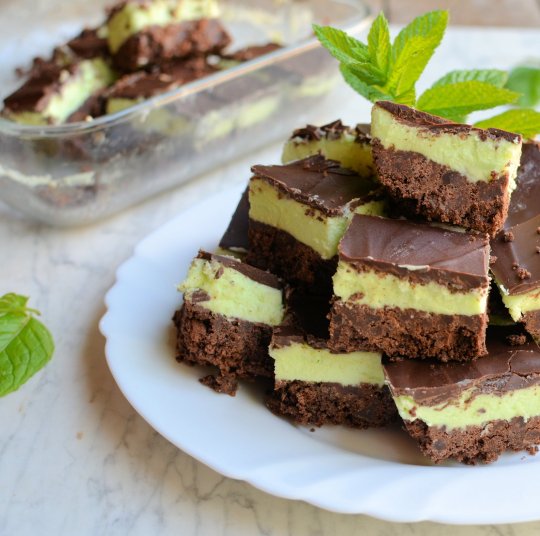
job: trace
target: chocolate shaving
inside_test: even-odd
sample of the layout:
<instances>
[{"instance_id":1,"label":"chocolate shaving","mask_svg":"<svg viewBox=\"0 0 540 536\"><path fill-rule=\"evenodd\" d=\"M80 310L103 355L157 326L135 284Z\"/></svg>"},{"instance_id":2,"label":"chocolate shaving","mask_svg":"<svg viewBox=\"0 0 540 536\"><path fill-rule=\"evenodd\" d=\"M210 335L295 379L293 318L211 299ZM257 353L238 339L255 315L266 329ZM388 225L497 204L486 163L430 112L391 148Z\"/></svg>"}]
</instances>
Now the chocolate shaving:
<instances>
[{"instance_id":1,"label":"chocolate shaving","mask_svg":"<svg viewBox=\"0 0 540 536\"><path fill-rule=\"evenodd\" d=\"M530 272L526 269L521 267L517 269L517 277L522 280L527 279L531 277L531 272Z\"/></svg>"},{"instance_id":2,"label":"chocolate shaving","mask_svg":"<svg viewBox=\"0 0 540 536\"><path fill-rule=\"evenodd\" d=\"M523 345L527 343L527 338L525 334L512 334L514 335L509 335L506 337L506 341L509 345L514 346L518 346Z\"/></svg>"},{"instance_id":3,"label":"chocolate shaving","mask_svg":"<svg viewBox=\"0 0 540 536\"><path fill-rule=\"evenodd\" d=\"M505 242L510 242L514 241L514 236L512 232L510 231L504 231L502 235L504 243Z\"/></svg>"}]
</instances>

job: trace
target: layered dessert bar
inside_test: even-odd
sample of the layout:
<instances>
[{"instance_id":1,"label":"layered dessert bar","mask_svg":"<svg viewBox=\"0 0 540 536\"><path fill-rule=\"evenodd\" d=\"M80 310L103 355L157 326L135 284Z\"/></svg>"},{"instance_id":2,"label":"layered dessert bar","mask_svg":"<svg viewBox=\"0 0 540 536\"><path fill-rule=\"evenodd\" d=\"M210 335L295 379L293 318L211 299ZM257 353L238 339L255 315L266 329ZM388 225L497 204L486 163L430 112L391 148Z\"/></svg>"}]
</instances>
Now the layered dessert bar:
<instances>
[{"instance_id":1,"label":"layered dessert bar","mask_svg":"<svg viewBox=\"0 0 540 536\"><path fill-rule=\"evenodd\" d=\"M249 188L249 233L250 251L248 257L250 263L271 271L291 283L312 287L313 292L326 293L330 286L330 280L337 263L337 248L354 212L373 214L383 212L383 203L372 191L372 182L364 179L351 171L340 167L339 163L326 159L320 154L284 165L254 166Z\"/></svg>"},{"instance_id":2,"label":"layered dessert bar","mask_svg":"<svg viewBox=\"0 0 540 536\"><path fill-rule=\"evenodd\" d=\"M503 229L491 242L493 261L491 265L492 272L501 294L503 302L514 321L523 323L526 329L536 340L540 340L540 147L537 142L523 143L523 148L520 167L518 171L517 187L512 196L508 216Z\"/></svg>"},{"instance_id":3,"label":"layered dessert bar","mask_svg":"<svg viewBox=\"0 0 540 536\"><path fill-rule=\"evenodd\" d=\"M311 125L295 130L283 148L282 162L287 163L320 153L327 158L340 162L341 166L357 172L360 176L368 178L374 175L371 147L370 125L364 124L358 124L354 129L343 124L340 119L320 127Z\"/></svg>"},{"instance_id":4,"label":"layered dessert bar","mask_svg":"<svg viewBox=\"0 0 540 536\"><path fill-rule=\"evenodd\" d=\"M162 27L188 20L200 19L210 17L216 17L219 13L217 3L213 0L201 2L197 0L193 1L171 0L124 0L116 4L110 11L106 23L106 34L110 51L114 54L132 37L149 28Z\"/></svg>"},{"instance_id":5,"label":"layered dessert bar","mask_svg":"<svg viewBox=\"0 0 540 536\"><path fill-rule=\"evenodd\" d=\"M190 56L216 54L221 53L231 41L230 36L218 20L194 17L194 13L185 13L183 7L190 2L180 2L176 3L163 0L143 1L129 0L114 7L109 16L107 23L108 45L116 67L129 72L173 58L186 58Z\"/></svg>"},{"instance_id":6,"label":"layered dessert bar","mask_svg":"<svg viewBox=\"0 0 540 536\"><path fill-rule=\"evenodd\" d=\"M42 125L62 123L96 93L102 90L113 82L115 75L105 60L98 58L93 58L66 65L62 65L54 62L42 62L39 68L33 69L28 80L17 90L4 100L4 106L3 115L15 122L32 125Z\"/></svg>"},{"instance_id":7,"label":"layered dessert bar","mask_svg":"<svg viewBox=\"0 0 540 536\"><path fill-rule=\"evenodd\" d=\"M507 215L510 196L515 186L516 173L520 160L522 141L521 136L493 128L485 130L453 122L393 102L380 101L372 108L372 144L374 161L379 179L404 215L419 215L428 220L448 223L493 235L502 228Z\"/></svg>"},{"instance_id":8,"label":"layered dessert bar","mask_svg":"<svg viewBox=\"0 0 540 536\"><path fill-rule=\"evenodd\" d=\"M430 357L442 361L456 360L463 361L474 359L486 353L485 338L487 323L489 240L487 236L452 231L430 225L363 215L355 215L339 246L339 262L333 280L334 295L330 320L330 348L336 352L351 352L359 349L378 350L389 356L422 359Z\"/></svg>"},{"instance_id":9,"label":"layered dessert bar","mask_svg":"<svg viewBox=\"0 0 540 536\"><path fill-rule=\"evenodd\" d=\"M492 462L505 450L529 450L532 454L540 440L540 349L515 328L489 327L487 337L488 355L473 362L440 364L432 361L418 361L406 360L384 363L386 380L406 429L418 443L423 453L436 463L451 458L465 463Z\"/></svg>"},{"instance_id":10,"label":"layered dessert bar","mask_svg":"<svg viewBox=\"0 0 540 536\"><path fill-rule=\"evenodd\" d=\"M540 142L523 142L520 165L518 169L517 180L517 186L511 197L507 218L504 225L504 229L509 229L517 224L522 223L540 214Z\"/></svg>"},{"instance_id":11,"label":"layered dessert bar","mask_svg":"<svg viewBox=\"0 0 540 536\"><path fill-rule=\"evenodd\" d=\"M249 190L247 187L243 193L228 226L219 243L218 253L233 256L242 259L245 257L249 247Z\"/></svg>"},{"instance_id":12,"label":"layered dessert bar","mask_svg":"<svg viewBox=\"0 0 540 536\"><path fill-rule=\"evenodd\" d=\"M502 299L514 321L524 323L526 329L535 339L540 340L540 215L539 215L502 231L491 241L492 253L494 261L491 265L491 270L502 295Z\"/></svg>"},{"instance_id":13,"label":"layered dessert bar","mask_svg":"<svg viewBox=\"0 0 540 536\"><path fill-rule=\"evenodd\" d=\"M186 279L179 288L184 294L184 302L180 310L176 312L173 320L177 330L177 360L188 364L211 365L217 369L216 373L202 378L201 382L218 392L235 395L239 378L273 377L273 364L267 353L272 334L272 327L278 325L283 321L284 311L281 286L278 279L270 273L257 269L231 257L216 255L201 251L192 263Z\"/></svg>"},{"instance_id":14,"label":"layered dessert bar","mask_svg":"<svg viewBox=\"0 0 540 536\"><path fill-rule=\"evenodd\" d=\"M298 424L321 426L325 424L344 425L359 428L365 428L385 425L396 417L395 406L384 383L384 377L381 360L382 356L380 352L359 351L348 353L332 353L327 347L327 327L323 321L328 304L304 296L301 313L296 307L294 318L288 318L284 324L274 329L269 355L274 359L275 388L267 400L267 406L276 414L288 417ZM297 316L304 316L303 321L299 320Z\"/></svg>"}]
</instances>

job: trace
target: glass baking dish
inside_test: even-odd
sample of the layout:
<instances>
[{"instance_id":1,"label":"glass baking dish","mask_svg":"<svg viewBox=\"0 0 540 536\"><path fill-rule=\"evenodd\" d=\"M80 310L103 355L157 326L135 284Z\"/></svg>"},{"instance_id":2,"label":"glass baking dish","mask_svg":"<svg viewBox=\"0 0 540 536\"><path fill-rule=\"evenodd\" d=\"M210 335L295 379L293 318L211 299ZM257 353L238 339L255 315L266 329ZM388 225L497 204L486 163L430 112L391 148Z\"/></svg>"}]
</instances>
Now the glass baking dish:
<instances>
[{"instance_id":1,"label":"glass baking dish","mask_svg":"<svg viewBox=\"0 0 540 536\"><path fill-rule=\"evenodd\" d=\"M339 76L337 64L312 36L312 22L335 25L357 35L366 27L369 11L360 0L222 0L220 18L232 35L235 48L277 40L285 44L284 48L260 58L191 83L122 111L87 122L41 127L21 125L0 119L0 199L33 218L56 226L72 226L96 221L158 193L179 185L234 158L288 135L293 129L317 118L317 109L329 95ZM68 2L55 0L8 0L7 7L0 8L0 43L0 73L7 93L15 88L14 67L29 63L40 52L45 55L57 44L78 33L83 27L99 22L105 3L101 0L90 3L79 1ZM42 24L33 31L27 24L30 15Z\"/></svg>"}]
</instances>

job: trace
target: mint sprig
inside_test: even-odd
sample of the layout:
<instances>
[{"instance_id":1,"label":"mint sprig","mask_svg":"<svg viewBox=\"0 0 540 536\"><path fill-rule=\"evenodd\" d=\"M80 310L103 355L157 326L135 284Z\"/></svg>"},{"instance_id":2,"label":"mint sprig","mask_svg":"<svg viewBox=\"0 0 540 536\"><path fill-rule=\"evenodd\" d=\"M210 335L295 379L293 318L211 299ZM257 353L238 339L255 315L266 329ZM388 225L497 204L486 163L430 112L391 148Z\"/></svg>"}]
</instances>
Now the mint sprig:
<instances>
[{"instance_id":1,"label":"mint sprig","mask_svg":"<svg viewBox=\"0 0 540 536\"><path fill-rule=\"evenodd\" d=\"M383 12L378 15L370 28L367 45L339 30L331 27L314 25L314 31L320 42L341 64L341 70L347 82L357 91L371 101L380 100L379 94L391 100L405 104L414 105L416 98L415 85L442 39L448 20L448 13L444 11L433 11L415 19L399 33L392 45L387 22Z\"/></svg>"},{"instance_id":2,"label":"mint sprig","mask_svg":"<svg viewBox=\"0 0 540 536\"><path fill-rule=\"evenodd\" d=\"M521 134L525 139L530 138L534 138L540 131L540 112L530 109L515 108L507 111L488 119L476 123L475 126L482 128L497 128L511 132Z\"/></svg>"},{"instance_id":3,"label":"mint sprig","mask_svg":"<svg viewBox=\"0 0 540 536\"><path fill-rule=\"evenodd\" d=\"M441 116L456 122L466 122L468 115L473 112L510 104L530 105L540 99L540 71L533 68L523 68L513 71L510 76L504 71L493 69L456 70L448 73L437 81L417 99L416 84L443 38L448 22L448 11L433 11L416 18L400 32L392 44L386 18L382 12L375 19L369 32L366 44L340 30L331 27L314 25L314 31L322 45L340 62L340 70L346 82L357 92L372 102L380 100L389 100L414 107L432 114ZM511 127L510 131L521 133L532 138L540 129L536 130L537 118L535 110L522 110L522 113L505 113L488 120L490 125L500 128ZM527 93L525 98L520 93Z\"/></svg>"},{"instance_id":4,"label":"mint sprig","mask_svg":"<svg viewBox=\"0 0 540 536\"><path fill-rule=\"evenodd\" d=\"M28 297L10 293L0 297L0 396L3 396L17 389L44 366L51 359L54 349L54 344L51 334L43 324L34 317L40 312L27 307Z\"/></svg>"}]
</instances>

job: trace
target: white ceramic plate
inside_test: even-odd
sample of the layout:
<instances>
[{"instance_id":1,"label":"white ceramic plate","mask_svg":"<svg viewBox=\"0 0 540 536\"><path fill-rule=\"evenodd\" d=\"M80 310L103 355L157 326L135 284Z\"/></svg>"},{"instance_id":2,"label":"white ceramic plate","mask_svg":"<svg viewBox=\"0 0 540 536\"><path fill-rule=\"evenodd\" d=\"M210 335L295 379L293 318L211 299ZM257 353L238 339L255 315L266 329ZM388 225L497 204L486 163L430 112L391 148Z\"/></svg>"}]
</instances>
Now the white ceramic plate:
<instances>
[{"instance_id":1,"label":"white ceramic plate","mask_svg":"<svg viewBox=\"0 0 540 536\"><path fill-rule=\"evenodd\" d=\"M278 496L303 500L326 509L343 513L363 513L394 522L428 520L458 524L515 522L540 519L540 458L524 454L506 455L490 466L469 467L458 465L432 466L419 454L415 445L401 430L355 431L337 427L324 428L311 432L308 428L298 427L271 414L264 406L257 390L251 385L243 385L235 397L217 394L197 381L203 374L201 370L177 364L174 359L174 347L171 317L182 301L175 287L184 277L190 262L199 248L214 249L241 195L238 187L208 199L184 212L142 241L136 248L133 257L119 268L116 283L106 296L108 311L99 325L107 339L106 353L109 366L121 390L137 411L161 434L178 447L224 475L249 482L256 487Z\"/></svg>"}]
</instances>

